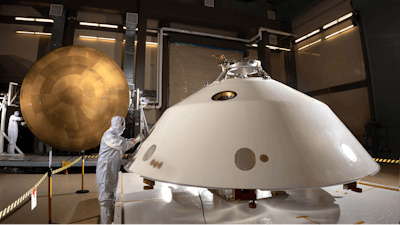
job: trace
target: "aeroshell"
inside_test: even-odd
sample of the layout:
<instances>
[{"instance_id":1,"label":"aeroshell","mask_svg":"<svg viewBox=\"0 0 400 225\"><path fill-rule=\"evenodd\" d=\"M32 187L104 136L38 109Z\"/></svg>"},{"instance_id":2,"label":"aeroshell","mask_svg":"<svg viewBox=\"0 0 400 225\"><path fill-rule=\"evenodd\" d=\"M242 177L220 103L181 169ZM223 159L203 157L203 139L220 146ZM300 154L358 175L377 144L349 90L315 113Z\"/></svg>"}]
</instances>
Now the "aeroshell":
<instances>
[{"instance_id":1,"label":"aeroshell","mask_svg":"<svg viewBox=\"0 0 400 225\"><path fill-rule=\"evenodd\" d=\"M229 79L208 85L182 101L166 110L155 126L153 130L137 151L136 159L127 169L149 179L184 185L213 188L280 190L298 189L328 186L352 182L379 171L380 167L371 157L359 142L327 105L285 85L272 79L255 78ZM231 91L237 93L236 97L223 101L212 100L212 96L222 91ZM156 148L149 158L144 156L155 144ZM250 167L254 163L252 168L240 168L241 163Z\"/></svg>"}]
</instances>

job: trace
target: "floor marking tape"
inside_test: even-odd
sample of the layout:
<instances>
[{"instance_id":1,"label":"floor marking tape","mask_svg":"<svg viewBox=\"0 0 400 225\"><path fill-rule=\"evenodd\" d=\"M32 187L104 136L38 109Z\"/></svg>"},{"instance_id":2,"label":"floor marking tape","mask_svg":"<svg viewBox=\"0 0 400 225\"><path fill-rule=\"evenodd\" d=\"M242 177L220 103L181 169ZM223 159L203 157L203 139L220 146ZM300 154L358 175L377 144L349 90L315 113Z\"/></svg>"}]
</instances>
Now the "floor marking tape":
<instances>
[{"instance_id":1,"label":"floor marking tape","mask_svg":"<svg viewBox=\"0 0 400 225\"><path fill-rule=\"evenodd\" d=\"M388 189L388 190L399 191L399 189L386 187L377 185L369 184L361 182L356 182L359 184L370 186L377 188Z\"/></svg>"},{"instance_id":2,"label":"floor marking tape","mask_svg":"<svg viewBox=\"0 0 400 225\"><path fill-rule=\"evenodd\" d=\"M303 218L308 220L314 223L318 224L320 224L308 218L308 216L300 216L295 218Z\"/></svg>"}]
</instances>

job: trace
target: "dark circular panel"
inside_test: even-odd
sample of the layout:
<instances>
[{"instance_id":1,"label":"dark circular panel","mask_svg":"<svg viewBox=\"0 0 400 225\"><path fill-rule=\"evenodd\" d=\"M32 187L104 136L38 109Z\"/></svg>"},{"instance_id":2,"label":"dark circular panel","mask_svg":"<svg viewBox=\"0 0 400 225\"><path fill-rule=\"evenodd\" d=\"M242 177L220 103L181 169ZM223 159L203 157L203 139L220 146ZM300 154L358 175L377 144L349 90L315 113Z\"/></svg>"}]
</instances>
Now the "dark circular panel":
<instances>
[{"instance_id":1,"label":"dark circular panel","mask_svg":"<svg viewBox=\"0 0 400 225\"><path fill-rule=\"evenodd\" d=\"M260 156L260 160L263 162L267 162L269 158L268 157L267 155L263 154Z\"/></svg>"},{"instance_id":2,"label":"dark circular panel","mask_svg":"<svg viewBox=\"0 0 400 225\"><path fill-rule=\"evenodd\" d=\"M255 155L253 151L247 148L242 148L238 150L235 155L235 163L238 168L245 171L252 169L255 165L256 161L255 160Z\"/></svg>"},{"instance_id":3,"label":"dark circular panel","mask_svg":"<svg viewBox=\"0 0 400 225\"><path fill-rule=\"evenodd\" d=\"M212 100L216 101L220 101L229 100L235 98L237 94L235 92L231 91L222 91L224 92L220 92L216 94L212 97Z\"/></svg>"},{"instance_id":4,"label":"dark circular panel","mask_svg":"<svg viewBox=\"0 0 400 225\"><path fill-rule=\"evenodd\" d=\"M111 118L115 116L126 116L129 105L129 88L125 77L119 66L107 55L93 48L81 46L69 46L56 49L48 53L41 58L30 68L23 81L21 88L20 101L21 111L27 125L34 135L44 142L55 148L67 151L78 151L91 149L99 145L102 135L111 125Z\"/></svg>"},{"instance_id":5,"label":"dark circular panel","mask_svg":"<svg viewBox=\"0 0 400 225\"><path fill-rule=\"evenodd\" d=\"M152 145L146 152L143 157L143 161L146 161L152 156L156 149L156 145Z\"/></svg>"}]
</instances>

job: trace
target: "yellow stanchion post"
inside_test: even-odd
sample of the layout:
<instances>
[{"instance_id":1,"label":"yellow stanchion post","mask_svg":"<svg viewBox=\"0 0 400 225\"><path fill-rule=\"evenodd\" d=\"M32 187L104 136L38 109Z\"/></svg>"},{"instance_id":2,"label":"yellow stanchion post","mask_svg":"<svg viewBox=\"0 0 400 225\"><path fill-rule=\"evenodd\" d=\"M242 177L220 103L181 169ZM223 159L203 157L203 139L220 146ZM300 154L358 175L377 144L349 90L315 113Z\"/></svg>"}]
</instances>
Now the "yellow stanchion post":
<instances>
[{"instance_id":1,"label":"yellow stanchion post","mask_svg":"<svg viewBox=\"0 0 400 225\"><path fill-rule=\"evenodd\" d=\"M48 200L49 216L49 224L52 224L52 209L51 205L52 201L51 202L52 198L52 171L51 167L49 167L48 176L49 179L48 180L49 187L48 192Z\"/></svg>"},{"instance_id":2,"label":"yellow stanchion post","mask_svg":"<svg viewBox=\"0 0 400 225\"><path fill-rule=\"evenodd\" d=\"M78 193L88 193L89 191L90 190L85 190L84 187L84 167L85 155L83 150L82 153L82 189L75 192Z\"/></svg>"}]
</instances>

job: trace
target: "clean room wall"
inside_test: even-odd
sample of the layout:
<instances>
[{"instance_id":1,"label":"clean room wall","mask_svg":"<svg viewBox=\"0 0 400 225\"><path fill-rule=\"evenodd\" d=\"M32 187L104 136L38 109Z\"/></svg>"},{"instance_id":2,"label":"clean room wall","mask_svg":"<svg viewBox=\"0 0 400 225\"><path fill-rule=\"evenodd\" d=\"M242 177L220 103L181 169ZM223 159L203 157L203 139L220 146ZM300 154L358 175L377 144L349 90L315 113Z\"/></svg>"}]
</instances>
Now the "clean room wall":
<instances>
[{"instance_id":1,"label":"clean room wall","mask_svg":"<svg viewBox=\"0 0 400 225\"><path fill-rule=\"evenodd\" d=\"M205 82L211 83L221 74L221 67L219 67L213 55L224 55L229 60L236 59L240 59L243 57L243 53L238 51L226 50L182 44L170 44L170 84L169 89L170 91L169 106L172 106L182 100L204 87Z\"/></svg>"},{"instance_id":2,"label":"clean room wall","mask_svg":"<svg viewBox=\"0 0 400 225\"><path fill-rule=\"evenodd\" d=\"M17 34L16 30L25 31L43 31L43 26L39 26L19 24L12 24L0 23L0 29L1 33L0 38L0 84L7 84L12 81L21 84L26 73L37 59L39 43L40 39L49 41L50 37L45 37L37 35L23 34ZM37 18L42 18L41 14L33 8L28 6L1 5L0 11L0 15L5 16L17 16Z\"/></svg>"},{"instance_id":3,"label":"clean room wall","mask_svg":"<svg viewBox=\"0 0 400 225\"><path fill-rule=\"evenodd\" d=\"M1 79L0 83L7 84L10 82L16 82L21 84L25 75L29 69L37 59L38 47L40 38L50 39L50 37L42 37L38 35L26 34L17 34L16 32L17 30L28 31L42 31L44 27L38 26L27 25L11 24L5 24L1 23L0 26L1 33L0 38L0 77Z\"/></svg>"},{"instance_id":4,"label":"clean room wall","mask_svg":"<svg viewBox=\"0 0 400 225\"><path fill-rule=\"evenodd\" d=\"M295 45L296 53L295 53L297 72L298 86L299 90L306 93L334 87L360 81L366 80L366 75L360 34L357 26L326 40L325 37L348 26L352 25L352 21L348 20L322 31L319 33ZM364 126L370 117L369 105L367 87L333 93L329 93L322 95L313 95L314 98L324 102L330 107L362 144L363 142ZM294 33L300 37L311 32L336 19L352 11L352 8L349 0L327 0L320 3L303 14L294 19L292 23ZM299 51L297 49L321 39L321 42Z\"/></svg>"}]
</instances>

